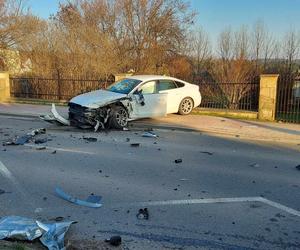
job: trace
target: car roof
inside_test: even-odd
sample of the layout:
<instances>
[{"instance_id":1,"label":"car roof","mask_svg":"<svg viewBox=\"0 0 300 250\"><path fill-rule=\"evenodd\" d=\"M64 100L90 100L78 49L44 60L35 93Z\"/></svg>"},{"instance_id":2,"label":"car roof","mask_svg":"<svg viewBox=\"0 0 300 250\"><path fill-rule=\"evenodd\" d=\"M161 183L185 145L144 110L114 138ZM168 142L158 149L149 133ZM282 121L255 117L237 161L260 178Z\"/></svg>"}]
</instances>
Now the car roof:
<instances>
[{"instance_id":1,"label":"car roof","mask_svg":"<svg viewBox=\"0 0 300 250\"><path fill-rule=\"evenodd\" d=\"M141 81L158 80L160 79L171 80L185 82L179 79L167 76L159 75L134 75L126 78L141 80Z\"/></svg>"}]
</instances>

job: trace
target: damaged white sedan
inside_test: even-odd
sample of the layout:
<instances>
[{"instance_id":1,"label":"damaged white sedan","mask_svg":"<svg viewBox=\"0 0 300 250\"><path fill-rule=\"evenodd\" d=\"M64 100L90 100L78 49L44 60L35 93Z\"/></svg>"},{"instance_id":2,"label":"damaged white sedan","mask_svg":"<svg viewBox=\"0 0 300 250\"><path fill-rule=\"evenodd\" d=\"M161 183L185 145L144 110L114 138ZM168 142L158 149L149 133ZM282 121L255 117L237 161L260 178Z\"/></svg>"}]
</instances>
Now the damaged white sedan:
<instances>
[{"instance_id":1,"label":"damaged white sedan","mask_svg":"<svg viewBox=\"0 0 300 250\"><path fill-rule=\"evenodd\" d=\"M113 84L104 90L98 90L79 95L73 98L69 102L69 120L62 118L56 111L54 105L52 108L52 113L58 122L68 125L84 128L94 128L96 132L100 128L115 128L120 129L127 126L128 121L143 118L164 116L171 113L177 113L184 115L191 113L192 109L200 105L201 101L201 95L198 86L172 77L147 75L136 75L121 80Z\"/></svg>"}]
</instances>

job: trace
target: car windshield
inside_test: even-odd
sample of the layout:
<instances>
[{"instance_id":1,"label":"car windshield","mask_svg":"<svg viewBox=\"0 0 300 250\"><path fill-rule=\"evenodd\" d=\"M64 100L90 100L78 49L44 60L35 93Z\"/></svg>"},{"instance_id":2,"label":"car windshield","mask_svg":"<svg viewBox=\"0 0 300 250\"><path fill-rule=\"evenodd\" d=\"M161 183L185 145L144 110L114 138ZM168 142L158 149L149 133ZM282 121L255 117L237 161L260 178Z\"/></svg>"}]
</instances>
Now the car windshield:
<instances>
[{"instance_id":1,"label":"car windshield","mask_svg":"<svg viewBox=\"0 0 300 250\"><path fill-rule=\"evenodd\" d=\"M141 80L134 79L128 78L127 79L123 79L111 85L107 88L108 91L117 92L115 93L129 94L136 86L142 82Z\"/></svg>"}]
</instances>

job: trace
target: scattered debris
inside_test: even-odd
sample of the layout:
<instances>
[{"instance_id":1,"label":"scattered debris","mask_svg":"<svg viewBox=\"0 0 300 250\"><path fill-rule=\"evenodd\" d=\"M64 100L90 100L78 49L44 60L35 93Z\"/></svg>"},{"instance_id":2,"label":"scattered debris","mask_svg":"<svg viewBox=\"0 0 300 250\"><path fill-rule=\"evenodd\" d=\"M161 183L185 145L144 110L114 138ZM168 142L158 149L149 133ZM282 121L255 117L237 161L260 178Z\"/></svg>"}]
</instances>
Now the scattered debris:
<instances>
[{"instance_id":1,"label":"scattered debris","mask_svg":"<svg viewBox=\"0 0 300 250\"><path fill-rule=\"evenodd\" d=\"M51 154L56 154L57 152L55 149L52 153L51 151Z\"/></svg>"},{"instance_id":2,"label":"scattered debris","mask_svg":"<svg viewBox=\"0 0 300 250\"><path fill-rule=\"evenodd\" d=\"M158 136L152 132L144 132L142 135L142 137L157 138L158 138Z\"/></svg>"},{"instance_id":3,"label":"scattered debris","mask_svg":"<svg viewBox=\"0 0 300 250\"><path fill-rule=\"evenodd\" d=\"M250 167L255 167L255 168L259 167L259 164L257 163L252 163L254 164L249 164Z\"/></svg>"},{"instance_id":4,"label":"scattered debris","mask_svg":"<svg viewBox=\"0 0 300 250\"><path fill-rule=\"evenodd\" d=\"M140 145L140 143L131 143L131 145L130 143L131 147L139 147Z\"/></svg>"},{"instance_id":5,"label":"scattered debris","mask_svg":"<svg viewBox=\"0 0 300 250\"><path fill-rule=\"evenodd\" d=\"M45 150L47 148L44 146L40 146L42 147L36 147L36 150Z\"/></svg>"},{"instance_id":6,"label":"scattered debris","mask_svg":"<svg viewBox=\"0 0 300 250\"><path fill-rule=\"evenodd\" d=\"M113 236L110 238L105 240L105 242L107 242L111 244L109 245L115 246L119 246L121 244L122 240L120 236Z\"/></svg>"},{"instance_id":7,"label":"scattered debris","mask_svg":"<svg viewBox=\"0 0 300 250\"><path fill-rule=\"evenodd\" d=\"M17 216L8 216L3 218L0 222L0 240L4 239L8 239L25 240L32 241L39 238L43 245L45 246L50 250L64 250L64 236L68 229L71 224L75 222L72 221L68 222L57 223L51 224L45 224L35 220L23 217Z\"/></svg>"},{"instance_id":8,"label":"scattered debris","mask_svg":"<svg viewBox=\"0 0 300 250\"><path fill-rule=\"evenodd\" d=\"M97 138L93 137L83 137L83 139L89 142L97 142Z\"/></svg>"},{"instance_id":9,"label":"scattered debris","mask_svg":"<svg viewBox=\"0 0 300 250\"><path fill-rule=\"evenodd\" d=\"M0 189L0 195L7 193L5 191L5 190Z\"/></svg>"},{"instance_id":10,"label":"scattered debris","mask_svg":"<svg viewBox=\"0 0 300 250\"><path fill-rule=\"evenodd\" d=\"M123 131L128 131L130 130L126 127L123 127Z\"/></svg>"},{"instance_id":11,"label":"scattered debris","mask_svg":"<svg viewBox=\"0 0 300 250\"><path fill-rule=\"evenodd\" d=\"M177 159L173 162L178 163L182 163L182 159Z\"/></svg>"},{"instance_id":12,"label":"scattered debris","mask_svg":"<svg viewBox=\"0 0 300 250\"><path fill-rule=\"evenodd\" d=\"M91 195L85 200L81 200L77 198L67 194L61 189L57 187L55 190L55 193L61 198L72 203L74 203L78 205L94 208L98 208L102 206L102 205L100 202L102 198L101 196Z\"/></svg>"},{"instance_id":13,"label":"scattered debris","mask_svg":"<svg viewBox=\"0 0 300 250\"><path fill-rule=\"evenodd\" d=\"M204 154L213 155L213 153L212 152L204 151L200 151L200 153Z\"/></svg>"},{"instance_id":14,"label":"scattered debris","mask_svg":"<svg viewBox=\"0 0 300 250\"><path fill-rule=\"evenodd\" d=\"M300 171L300 165L297 165L295 168Z\"/></svg>"},{"instance_id":15,"label":"scattered debris","mask_svg":"<svg viewBox=\"0 0 300 250\"><path fill-rule=\"evenodd\" d=\"M148 220L149 218L149 213L147 208L143 208L145 209L139 209L139 211L137 215L136 216L137 218L141 220L143 219Z\"/></svg>"},{"instance_id":16,"label":"scattered debris","mask_svg":"<svg viewBox=\"0 0 300 250\"><path fill-rule=\"evenodd\" d=\"M46 129L44 128L38 128L40 129L36 129L30 132L25 135L17 137L14 139L3 143L3 146L14 145L25 145L23 144L27 143L33 139L33 137L39 134L44 134L46 133Z\"/></svg>"},{"instance_id":17,"label":"scattered debris","mask_svg":"<svg viewBox=\"0 0 300 250\"><path fill-rule=\"evenodd\" d=\"M130 138L126 138L126 142L130 142Z\"/></svg>"}]
</instances>

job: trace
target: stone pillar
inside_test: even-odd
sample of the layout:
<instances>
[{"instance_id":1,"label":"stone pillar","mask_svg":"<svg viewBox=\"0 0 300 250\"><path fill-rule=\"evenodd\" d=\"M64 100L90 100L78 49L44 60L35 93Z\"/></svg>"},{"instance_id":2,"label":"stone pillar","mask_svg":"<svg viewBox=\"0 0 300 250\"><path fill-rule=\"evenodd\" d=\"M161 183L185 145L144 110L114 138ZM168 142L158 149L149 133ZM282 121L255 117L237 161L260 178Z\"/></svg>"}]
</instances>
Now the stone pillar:
<instances>
[{"instance_id":1,"label":"stone pillar","mask_svg":"<svg viewBox=\"0 0 300 250\"><path fill-rule=\"evenodd\" d=\"M0 102L2 102L9 101L10 97L10 90L9 73L7 72L0 72Z\"/></svg>"},{"instance_id":2,"label":"stone pillar","mask_svg":"<svg viewBox=\"0 0 300 250\"><path fill-rule=\"evenodd\" d=\"M260 78L260 86L259 99L259 103L258 118L261 120L274 121L275 119L276 106L277 86L278 79L279 75L277 74L267 74L265 75L261 75Z\"/></svg>"}]
</instances>

